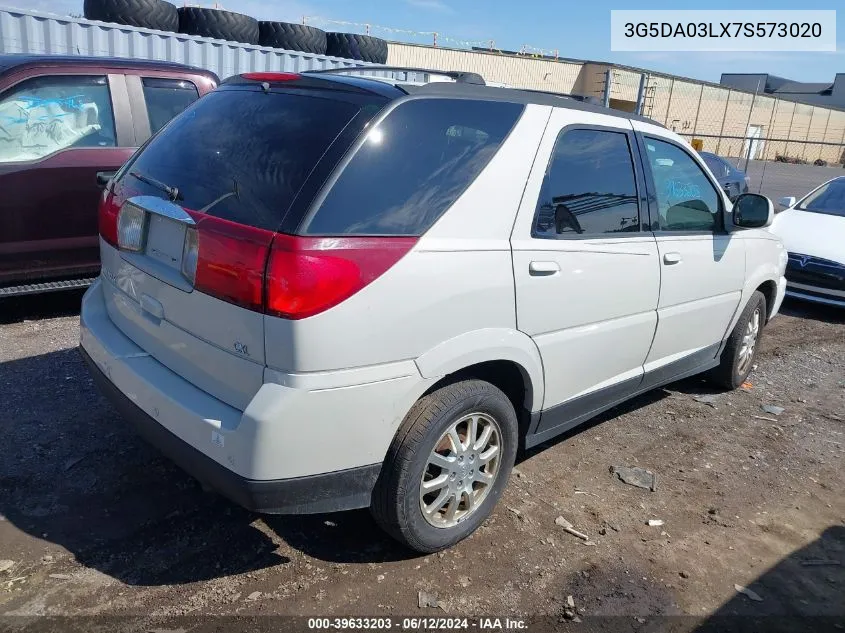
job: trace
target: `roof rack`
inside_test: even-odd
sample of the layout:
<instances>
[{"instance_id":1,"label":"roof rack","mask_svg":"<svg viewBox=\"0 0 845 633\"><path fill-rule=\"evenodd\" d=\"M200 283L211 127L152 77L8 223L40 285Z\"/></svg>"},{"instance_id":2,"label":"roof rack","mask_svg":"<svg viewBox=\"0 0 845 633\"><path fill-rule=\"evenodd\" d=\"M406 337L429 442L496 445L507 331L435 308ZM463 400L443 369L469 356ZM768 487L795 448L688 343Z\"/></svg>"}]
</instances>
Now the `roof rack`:
<instances>
[{"instance_id":1,"label":"roof rack","mask_svg":"<svg viewBox=\"0 0 845 633\"><path fill-rule=\"evenodd\" d=\"M322 70L304 71L308 74L335 74L371 72L376 73L394 73L393 79L400 81L421 81L416 78L411 78L410 75L423 75L422 83L429 83L431 75L446 77L457 83L462 83L478 85L486 85L484 78L477 73L460 71L446 71L418 68L412 68L382 65L367 65L342 68L335 68ZM395 73L403 73L406 77L396 77Z\"/></svg>"}]
</instances>

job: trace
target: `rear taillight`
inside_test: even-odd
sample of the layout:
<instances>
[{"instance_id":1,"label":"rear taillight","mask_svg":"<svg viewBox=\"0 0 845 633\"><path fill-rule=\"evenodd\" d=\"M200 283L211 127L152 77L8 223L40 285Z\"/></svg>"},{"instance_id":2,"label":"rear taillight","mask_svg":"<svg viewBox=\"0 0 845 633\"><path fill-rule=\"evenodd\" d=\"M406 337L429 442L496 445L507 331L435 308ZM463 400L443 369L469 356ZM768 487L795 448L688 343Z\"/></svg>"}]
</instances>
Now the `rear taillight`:
<instances>
[{"instance_id":1,"label":"rear taillight","mask_svg":"<svg viewBox=\"0 0 845 633\"><path fill-rule=\"evenodd\" d=\"M118 246L122 249L135 252L143 251L146 232L146 224L147 214L144 210L130 203L125 203L120 209L117 222L118 228Z\"/></svg>"},{"instance_id":2,"label":"rear taillight","mask_svg":"<svg viewBox=\"0 0 845 633\"><path fill-rule=\"evenodd\" d=\"M383 274L409 251L417 241L417 237L314 237L292 236L236 223L199 212L185 209L194 221L194 226L186 226L179 272L198 291L246 308L289 319L301 319L315 315L337 305L362 289ZM120 205L124 198L107 193L100 204L100 233L107 242L124 250L143 251L149 214L131 202Z\"/></svg>"},{"instance_id":3,"label":"rear taillight","mask_svg":"<svg viewBox=\"0 0 845 633\"><path fill-rule=\"evenodd\" d=\"M98 220L99 226L99 233L104 240L111 245L117 247L118 245L118 217L120 210L120 203L113 192L108 187L104 192L100 200Z\"/></svg>"},{"instance_id":4,"label":"rear taillight","mask_svg":"<svg viewBox=\"0 0 845 633\"><path fill-rule=\"evenodd\" d=\"M196 275L199 253L199 240L197 230L193 227L187 227L185 235L181 265L181 274L193 285L196 280Z\"/></svg>"},{"instance_id":5,"label":"rear taillight","mask_svg":"<svg viewBox=\"0 0 845 633\"><path fill-rule=\"evenodd\" d=\"M338 304L354 294L382 275L411 249L418 239L413 237L306 237L277 234L273 242L266 277L267 296L265 313L290 319L302 319L322 312Z\"/></svg>"},{"instance_id":6,"label":"rear taillight","mask_svg":"<svg viewBox=\"0 0 845 633\"><path fill-rule=\"evenodd\" d=\"M266 230L250 227L194 211L189 211L196 223L196 228L187 230L183 252L183 273L189 280L192 268L194 272L194 287L198 290L237 305L260 311L264 308L264 275L267 259L274 233ZM185 253L197 259L195 263L185 261ZM195 239L196 247L192 246Z\"/></svg>"}]
</instances>

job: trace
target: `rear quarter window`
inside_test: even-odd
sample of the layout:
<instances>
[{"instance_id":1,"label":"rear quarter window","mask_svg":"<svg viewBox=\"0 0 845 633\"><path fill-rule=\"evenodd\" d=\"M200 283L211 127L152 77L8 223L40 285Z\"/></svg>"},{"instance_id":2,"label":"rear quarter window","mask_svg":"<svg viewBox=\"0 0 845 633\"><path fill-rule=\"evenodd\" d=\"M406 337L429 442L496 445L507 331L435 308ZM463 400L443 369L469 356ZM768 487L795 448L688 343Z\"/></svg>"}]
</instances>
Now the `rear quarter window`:
<instances>
[{"instance_id":1,"label":"rear quarter window","mask_svg":"<svg viewBox=\"0 0 845 633\"><path fill-rule=\"evenodd\" d=\"M522 113L523 105L504 102L446 99L416 99L400 104L372 129L365 132L366 136L321 203L304 221L300 232L312 235L419 235L426 231L457 199L481 172L498 150Z\"/></svg>"}]
</instances>

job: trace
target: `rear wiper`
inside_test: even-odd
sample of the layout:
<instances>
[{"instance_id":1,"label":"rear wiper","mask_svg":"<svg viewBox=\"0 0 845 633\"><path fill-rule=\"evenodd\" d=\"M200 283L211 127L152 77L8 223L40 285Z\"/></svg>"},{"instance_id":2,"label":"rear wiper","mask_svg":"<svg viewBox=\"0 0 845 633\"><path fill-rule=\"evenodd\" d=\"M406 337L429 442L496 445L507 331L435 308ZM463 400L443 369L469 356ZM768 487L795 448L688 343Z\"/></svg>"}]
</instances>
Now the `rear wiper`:
<instances>
[{"instance_id":1,"label":"rear wiper","mask_svg":"<svg viewBox=\"0 0 845 633\"><path fill-rule=\"evenodd\" d=\"M176 201L182 199L179 189L135 171L131 171L129 175L144 183L157 188L165 192L171 201Z\"/></svg>"}]
</instances>

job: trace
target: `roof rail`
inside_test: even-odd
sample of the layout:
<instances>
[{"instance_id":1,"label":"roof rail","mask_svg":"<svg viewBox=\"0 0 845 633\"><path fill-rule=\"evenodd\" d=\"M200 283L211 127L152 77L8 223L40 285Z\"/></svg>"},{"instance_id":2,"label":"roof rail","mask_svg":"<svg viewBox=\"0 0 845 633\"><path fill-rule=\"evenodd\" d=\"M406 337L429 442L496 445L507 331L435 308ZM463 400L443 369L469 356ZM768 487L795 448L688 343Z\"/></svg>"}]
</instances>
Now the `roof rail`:
<instances>
[{"instance_id":1,"label":"roof rail","mask_svg":"<svg viewBox=\"0 0 845 633\"><path fill-rule=\"evenodd\" d=\"M411 68L395 66L379 65L367 65L342 68L335 68L320 70L314 70L304 71L308 74L334 74L372 72L386 72L412 74L434 75L447 77L458 83L462 83L478 85L486 85L484 78L477 73L460 71L447 71L419 68ZM415 81L407 76L404 79L408 81ZM432 80L426 78L422 83L427 83Z\"/></svg>"}]
</instances>

